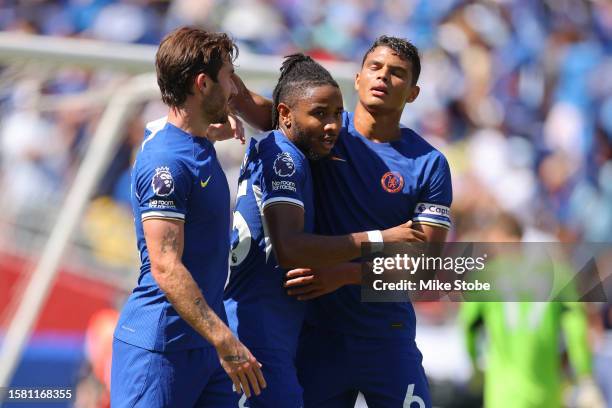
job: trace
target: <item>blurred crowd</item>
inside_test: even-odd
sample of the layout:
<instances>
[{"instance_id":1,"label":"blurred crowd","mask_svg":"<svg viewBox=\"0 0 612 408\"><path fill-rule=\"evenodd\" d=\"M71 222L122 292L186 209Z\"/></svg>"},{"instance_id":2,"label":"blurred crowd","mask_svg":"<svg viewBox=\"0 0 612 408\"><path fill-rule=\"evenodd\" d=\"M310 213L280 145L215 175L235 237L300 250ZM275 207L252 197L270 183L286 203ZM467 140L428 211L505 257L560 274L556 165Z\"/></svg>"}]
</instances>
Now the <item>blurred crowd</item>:
<instances>
[{"instance_id":1,"label":"blurred crowd","mask_svg":"<svg viewBox=\"0 0 612 408\"><path fill-rule=\"evenodd\" d=\"M183 24L230 32L242 49L261 54L285 55L300 49L320 59L360 62L365 50L381 34L405 37L419 47L422 57L421 93L416 102L406 107L402 120L446 154L453 174L453 241L482 240L481 226L507 213L520 223L525 241L612 242L612 1L606 0L125 0L0 0L0 30L156 45L165 33ZM59 205L99 119L102 106L68 103L50 105L43 102L102 88L117 80L118 75L73 68L59 68L45 75L32 68L0 67L0 200L5 218L21 219L37 225L47 219L48 209ZM145 123L162 115L165 109L157 101L143 105L126 128L124 141L106 172L86 216L81 235L104 260L133 267L137 262L129 202L129 171L134 152L140 144ZM455 309L431 305L420 309L423 323L431 328L422 331L434 344L441 332L431 329L455 314ZM243 148L231 141L217 145L231 186L235 184ZM612 331L598 320L596 306L591 311L597 347L612 356ZM447 363L445 371L466 369ZM271 94L273 83L262 92ZM446 340L456 334L443 332ZM435 361L427 371L436 371Z\"/></svg>"},{"instance_id":2,"label":"blurred crowd","mask_svg":"<svg viewBox=\"0 0 612 408\"><path fill-rule=\"evenodd\" d=\"M358 62L374 38L383 33L408 38L420 48L423 57L422 92L416 102L405 110L403 122L421 133L446 153L452 164L455 189L455 239L470 237L475 226L499 209L515 214L528 229L529 240L612 241L612 75L612 2L603 0L442 0L433 2L424 0L381 1L373 0L183 0L167 1L143 0L0 1L0 29L59 36L83 37L113 41L157 44L164 34L180 24L195 24L209 29L229 31L245 51L284 55L300 49L320 58ZM22 209L36 198L55 196L69 179L99 115L99 107L68 106L41 112L32 108L42 96L72 94L101 86L111 80L107 76L75 69L63 69L48 77L22 77L0 93L0 108L2 113L1 154L2 175L10 171L11 206ZM163 108L148 109L130 125L125 142L98 192L122 200L127 199L125 169L129 167L132 147L138 145L143 123ZM241 155L232 153L230 163Z\"/></svg>"}]
</instances>

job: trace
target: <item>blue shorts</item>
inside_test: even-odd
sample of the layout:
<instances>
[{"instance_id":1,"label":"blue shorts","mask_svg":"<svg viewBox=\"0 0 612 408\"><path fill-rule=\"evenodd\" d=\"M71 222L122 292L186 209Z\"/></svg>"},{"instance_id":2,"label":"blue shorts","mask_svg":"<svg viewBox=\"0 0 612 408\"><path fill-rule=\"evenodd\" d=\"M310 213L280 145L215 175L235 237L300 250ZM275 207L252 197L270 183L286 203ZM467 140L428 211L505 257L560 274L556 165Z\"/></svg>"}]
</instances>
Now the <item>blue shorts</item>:
<instances>
[{"instance_id":1,"label":"blue shorts","mask_svg":"<svg viewBox=\"0 0 612 408\"><path fill-rule=\"evenodd\" d=\"M114 339L113 346L111 377L111 404L112 408L135 407L151 408L164 407L185 407L234 408L238 406L239 395L232 391L232 382L221 366L215 349L210 347L171 352L159 352L151 351Z\"/></svg>"},{"instance_id":2,"label":"blue shorts","mask_svg":"<svg viewBox=\"0 0 612 408\"><path fill-rule=\"evenodd\" d=\"M302 331L296 360L299 380L304 390L304 408L353 408L359 391L362 392L369 408L428 408L432 407L427 380L422 365L422 356L413 340L402 338L372 338L342 334L324 329L305 325Z\"/></svg>"},{"instance_id":3,"label":"blue shorts","mask_svg":"<svg viewBox=\"0 0 612 408\"><path fill-rule=\"evenodd\" d=\"M240 408L246 407L253 408L275 408L279 407L288 408L302 408L303 404L302 395L303 391L298 381L295 364L294 357L291 353L284 351L261 349L250 349L255 358L262 364L262 372L268 386L263 390L259 396L254 395L247 400L244 395L240 401Z\"/></svg>"}]
</instances>

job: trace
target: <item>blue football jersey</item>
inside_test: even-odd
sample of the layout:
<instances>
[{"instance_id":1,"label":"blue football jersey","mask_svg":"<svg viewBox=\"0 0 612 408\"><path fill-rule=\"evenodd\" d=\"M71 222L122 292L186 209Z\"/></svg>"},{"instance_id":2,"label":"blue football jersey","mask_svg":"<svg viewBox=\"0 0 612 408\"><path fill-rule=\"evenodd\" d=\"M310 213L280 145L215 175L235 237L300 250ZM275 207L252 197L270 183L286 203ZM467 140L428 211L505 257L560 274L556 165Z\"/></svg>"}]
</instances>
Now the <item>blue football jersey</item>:
<instances>
[{"instance_id":1,"label":"blue football jersey","mask_svg":"<svg viewBox=\"0 0 612 408\"><path fill-rule=\"evenodd\" d=\"M400 139L389 143L376 143L359 134L354 127L353 114L345 113L341 134L330 156L326 159L311 163L315 194L316 218L316 232L325 235L337 235L393 227L411 220L450 229L449 209L452 199L452 190L449 166L444 156L413 131L402 127ZM415 316L413 308L409 302L388 303L373 303L361 302L360 286L349 285L309 303L307 318L309 323L345 333L361 336L388 337L400 336L415 337Z\"/></svg>"},{"instance_id":2,"label":"blue football jersey","mask_svg":"<svg viewBox=\"0 0 612 408\"><path fill-rule=\"evenodd\" d=\"M288 296L283 286L286 271L278 266L263 217L263 211L266 206L281 203L300 206L304 209L304 230L312 233L314 224L314 212L312 182L308 160L300 150L279 131L272 131L252 138L241 167L235 212L231 237L230 276L225 292L225 304L230 327L249 348L264 348L294 352L305 311L304 303Z\"/></svg>"},{"instance_id":3,"label":"blue football jersey","mask_svg":"<svg viewBox=\"0 0 612 408\"><path fill-rule=\"evenodd\" d=\"M230 201L228 184L224 173L217 159L214 147L206 138L192 136L163 119L147 124L144 141L134 164L131 181L131 198L141 266L138 284L129 297L122 311L115 333L116 338L130 344L156 351L170 351L209 346L208 342L179 316L157 284L151 273L151 267L143 229L143 221L150 219L164 219L184 221L184 245L182 262L193 277L210 307L222 320L226 321L223 303L223 288L227 278L230 219Z\"/></svg>"}]
</instances>

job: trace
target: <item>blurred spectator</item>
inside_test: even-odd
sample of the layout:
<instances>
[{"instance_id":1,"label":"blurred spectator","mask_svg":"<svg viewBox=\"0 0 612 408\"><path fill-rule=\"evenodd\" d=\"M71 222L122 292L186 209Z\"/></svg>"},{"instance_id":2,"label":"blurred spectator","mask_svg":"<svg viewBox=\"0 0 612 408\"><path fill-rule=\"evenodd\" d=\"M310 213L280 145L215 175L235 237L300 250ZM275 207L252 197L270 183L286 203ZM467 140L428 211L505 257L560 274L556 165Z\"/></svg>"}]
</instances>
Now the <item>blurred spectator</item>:
<instances>
[{"instance_id":1,"label":"blurred spectator","mask_svg":"<svg viewBox=\"0 0 612 408\"><path fill-rule=\"evenodd\" d=\"M3 192L2 205L4 211L17 216L39 206L41 201L58 199L64 188L63 177L67 162L67 149L54 123L36 109L37 99L40 93L40 84L34 80L24 80L15 85L10 103L13 109L3 117L0 132L1 170L0 174Z\"/></svg>"},{"instance_id":2,"label":"blurred spectator","mask_svg":"<svg viewBox=\"0 0 612 408\"><path fill-rule=\"evenodd\" d=\"M422 55L421 95L403 111L402 122L420 133L446 154L452 170L454 191L452 239L457 241L482 240L483 227L506 212L519 222L525 241L559 241L612 242L612 31L612 0L255 0L0 0L0 30L136 43L157 44L165 33L180 25L191 24L211 30L228 30L238 41L243 52L285 55L300 50L319 58L358 62L377 35L386 34L406 37L419 47ZM3 212L0 220L35 223L53 218L96 127L104 104L55 104L63 96L110 89L120 75L78 68L34 70L17 67L0 68L0 187ZM80 237L93 254L110 268L118 266L135 271L136 255L129 199L129 176L133 154L142 141L142 124L162 116L154 101L132 116L123 141L104 175L82 224ZM446 406L461 406L462 385L467 375L465 358L445 365L462 374L452 380L438 361L427 360L440 353L434 350L423 360L433 375L432 388ZM425 341L460 337L453 309L418 306ZM226 172L233 195L244 148L226 141L215 146ZM596 354L595 367L609 399L610 333L607 329ZM82 385L92 384L93 395L105 388L96 380ZM273 80L266 91L258 81L258 92L270 95ZM7 243L14 239L9 229L3 228ZM447 380L459 388L447 387Z\"/></svg>"},{"instance_id":3,"label":"blurred spectator","mask_svg":"<svg viewBox=\"0 0 612 408\"><path fill-rule=\"evenodd\" d=\"M62 2L43 0L34 2L17 0L0 5L0 29L89 37L113 41L157 43L166 32L181 24L196 24L212 30L228 30L247 51L282 55L302 48L319 57L357 61L375 37L383 33L407 37L420 47L423 57L422 92L418 100L404 111L403 122L423 134L449 155L456 185L476 185L466 180L475 179L482 193L521 219L527 229L535 228L564 240L612 240L612 171L612 78L607 74L612 68L612 7L608 1L444 0L439 1L325 0L205 0L69 0ZM4 128L16 122L30 122L25 127L46 126L51 133L63 128L61 115L29 120L18 106L4 103ZM59 73L44 86L53 95L103 84L83 74L70 77ZM125 177L105 177L100 192L121 199L126 183ZM235 150L224 149L222 160L232 175L239 162ZM91 127L80 125L73 143L91 135ZM126 149L122 148L113 165L125 166ZM10 137L4 131L7 147L3 155L12 155ZM61 168L53 178L56 183L62 180ZM586 217L587 212L600 214L600 218ZM459 203L463 190L455 188Z\"/></svg>"}]
</instances>

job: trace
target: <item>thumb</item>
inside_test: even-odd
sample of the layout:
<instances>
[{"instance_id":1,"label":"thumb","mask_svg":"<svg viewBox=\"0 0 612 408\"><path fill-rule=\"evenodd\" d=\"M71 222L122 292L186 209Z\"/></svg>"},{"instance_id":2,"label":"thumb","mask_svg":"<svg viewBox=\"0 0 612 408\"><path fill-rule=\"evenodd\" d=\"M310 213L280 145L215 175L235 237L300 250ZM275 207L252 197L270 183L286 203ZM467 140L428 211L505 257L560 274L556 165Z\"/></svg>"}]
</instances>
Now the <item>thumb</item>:
<instances>
[{"instance_id":1,"label":"thumb","mask_svg":"<svg viewBox=\"0 0 612 408\"><path fill-rule=\"evenodd\" d=\"M411 220L409 220L406 224L407 227L412 227L413 221Z\"/></svg>"}]
</instances>

